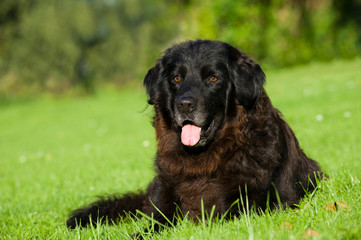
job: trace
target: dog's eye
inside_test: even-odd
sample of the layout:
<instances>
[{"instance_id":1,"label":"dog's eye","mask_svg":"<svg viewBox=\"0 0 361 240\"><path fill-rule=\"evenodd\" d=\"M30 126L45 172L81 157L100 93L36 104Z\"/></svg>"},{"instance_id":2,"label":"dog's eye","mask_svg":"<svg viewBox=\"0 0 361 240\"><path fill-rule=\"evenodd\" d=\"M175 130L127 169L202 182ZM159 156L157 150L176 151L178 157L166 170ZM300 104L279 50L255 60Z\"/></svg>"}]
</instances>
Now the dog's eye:
<instances>
[{"instance_id":1,"label":"dog's eye","mask_svg":"<svg viewBox=\"0 0 361 240\"><path fill-rule=\"evenodd\" d=\"M214 82L215 82L219 79L215 76L211 76L210 78L209 76L209 81Z\"/></svg>"},{"instance_id":2,"label":"dog's eye","mask_svg":"<svg viewBox=\"0 0 361 240\"><path fill-rule=\"evenodd\" d=\"M177 83L178 83L183 79L181 77L177 75L178 76L176 76L172 79Z\"/></svg>"}]
</instances>

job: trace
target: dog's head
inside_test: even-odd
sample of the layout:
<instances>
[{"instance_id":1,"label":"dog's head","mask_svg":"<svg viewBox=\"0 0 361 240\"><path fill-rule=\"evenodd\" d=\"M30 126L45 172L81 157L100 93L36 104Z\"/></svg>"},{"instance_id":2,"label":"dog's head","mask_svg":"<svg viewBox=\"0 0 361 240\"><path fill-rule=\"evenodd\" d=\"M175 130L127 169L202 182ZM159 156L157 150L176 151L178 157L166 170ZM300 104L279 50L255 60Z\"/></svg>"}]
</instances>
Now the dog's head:
<instances>
[{"instance_id":1,"label":"dog's head","mask_svg":"<svg viewBox=\"0 0 361 240\"><path fill-rule=\"evenodd\" d=\"M252 108L255 102L262 93L265 76L259 65L252 60L244 53L225 43L205 40L199 40L181 43L167 50L164 55L148 73L144 79L144 83L149 97L148 102L157 105L157 107L167 119L171 119L171 128L179 133L180 139L183 145L191 147L202 147L212 142L218 135L224 124L226 117L234 103L242 105L248 109Z\"/></svg>"}]
</instances>

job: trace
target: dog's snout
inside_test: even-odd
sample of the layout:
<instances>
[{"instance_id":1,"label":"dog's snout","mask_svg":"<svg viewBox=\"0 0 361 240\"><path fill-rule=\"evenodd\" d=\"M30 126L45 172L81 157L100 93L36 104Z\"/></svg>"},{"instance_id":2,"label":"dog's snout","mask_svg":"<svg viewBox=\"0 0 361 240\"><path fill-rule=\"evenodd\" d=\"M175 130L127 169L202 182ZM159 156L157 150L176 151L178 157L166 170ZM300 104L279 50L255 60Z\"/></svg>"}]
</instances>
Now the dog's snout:
<instances>
[{"instance_id":1,"label":"dog's snout","mask_svg":"<svg viewBox=\"0 0 361 240\"><path fill-rule=\"evenodd\" d=\"M190 113L194 111L196 107L196 102L194 98L192 97L182 97L178 99L177 103L177 107L180 112L185 114Z\"/></svg>"}]
</instances>

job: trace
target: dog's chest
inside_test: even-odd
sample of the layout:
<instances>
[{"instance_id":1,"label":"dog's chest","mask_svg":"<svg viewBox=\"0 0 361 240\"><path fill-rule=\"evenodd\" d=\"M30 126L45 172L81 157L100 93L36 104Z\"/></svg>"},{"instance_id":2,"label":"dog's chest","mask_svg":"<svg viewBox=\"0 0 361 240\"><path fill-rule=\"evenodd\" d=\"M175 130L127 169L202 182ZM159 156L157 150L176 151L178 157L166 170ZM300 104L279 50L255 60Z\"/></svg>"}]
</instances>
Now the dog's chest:
<instances>
[{"instance_id":1,"label":"dog's chest","mask_svg":"<svg viewBox=\"0 0 361 240\"><path fill-rule=\"evenodd\" d=\"M213 179L203 178L198 179L194 179L180 182L175 189L175 194L180 204L180 208L183 214L188 214L188 217L195 220L202 216L202 211L208 214L210 214L212 210L213 206L215 206L214 213L224 212L226 204L225 199L224 187L217 181Z\"/></svg>"}]
</instances>

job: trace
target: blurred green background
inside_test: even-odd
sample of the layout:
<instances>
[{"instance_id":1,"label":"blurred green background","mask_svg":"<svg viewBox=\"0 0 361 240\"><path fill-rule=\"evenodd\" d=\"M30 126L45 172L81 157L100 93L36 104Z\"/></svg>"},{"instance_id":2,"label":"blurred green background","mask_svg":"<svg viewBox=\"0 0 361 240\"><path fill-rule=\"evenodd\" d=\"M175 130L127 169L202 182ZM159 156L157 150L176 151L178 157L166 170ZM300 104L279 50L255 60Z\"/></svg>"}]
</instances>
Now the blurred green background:
<instances>
[{"instance_id":1,"label":"blurred green background","mask_svg":"<svg viewBox=\"0 0 361 240\"><path fill-rule=\"evenodd\" d=\"M273 0L247 0L241 1L219 0L176 0L172 1L158 0L1 0L0 5L0 98L31 96L43 92L55 95L92 93L101 86L108 85L120 87L130 84L140 85L146 72L166 48L180 41L199 38L225 41L241 49L252 56L264 67L277 68L317 61L330 61L336 58L353 58L361 54L361 0Z\"/></svg>"},{"instance_id":2,"label":"blurred green background","mask_svg":"<svg viewBox=\"0 0 361 240\"><path fill-rule=\"evenodd\" d=\"M225 41L240 48L254 58L264 68L268 81L266 89L274 105L279 108L294 131L302 147L308 156L318 161L330 179L323 182L317 194L309 196L302 201L299 209L249 217L244 221L233 220L228 224L193 225L186 221L176 228L157 235L148 235L145 239L225 239L304 239L304 232L311 228L320 233L319 239L359 239L361 232L360 196L361 156L361 100L361 0L201 0L12 0L0 0L0 239L128 239L130 234L143 230L149 223L142 221L122 221L120 225L94 229L69 231L64 224L71 210L94 201L95 197L116 192L123 193L145 188L154 176L153 161L156 148L154 130L151 126L152 107L147 107L145 91L141 86L145 74L166 48L181 41L200 38ZM350 209L334 213L326 212L324 207L335 201L347 204ZM294 228L279 232L279 226L287 220Z\"/></svg>"}]
</instances>

